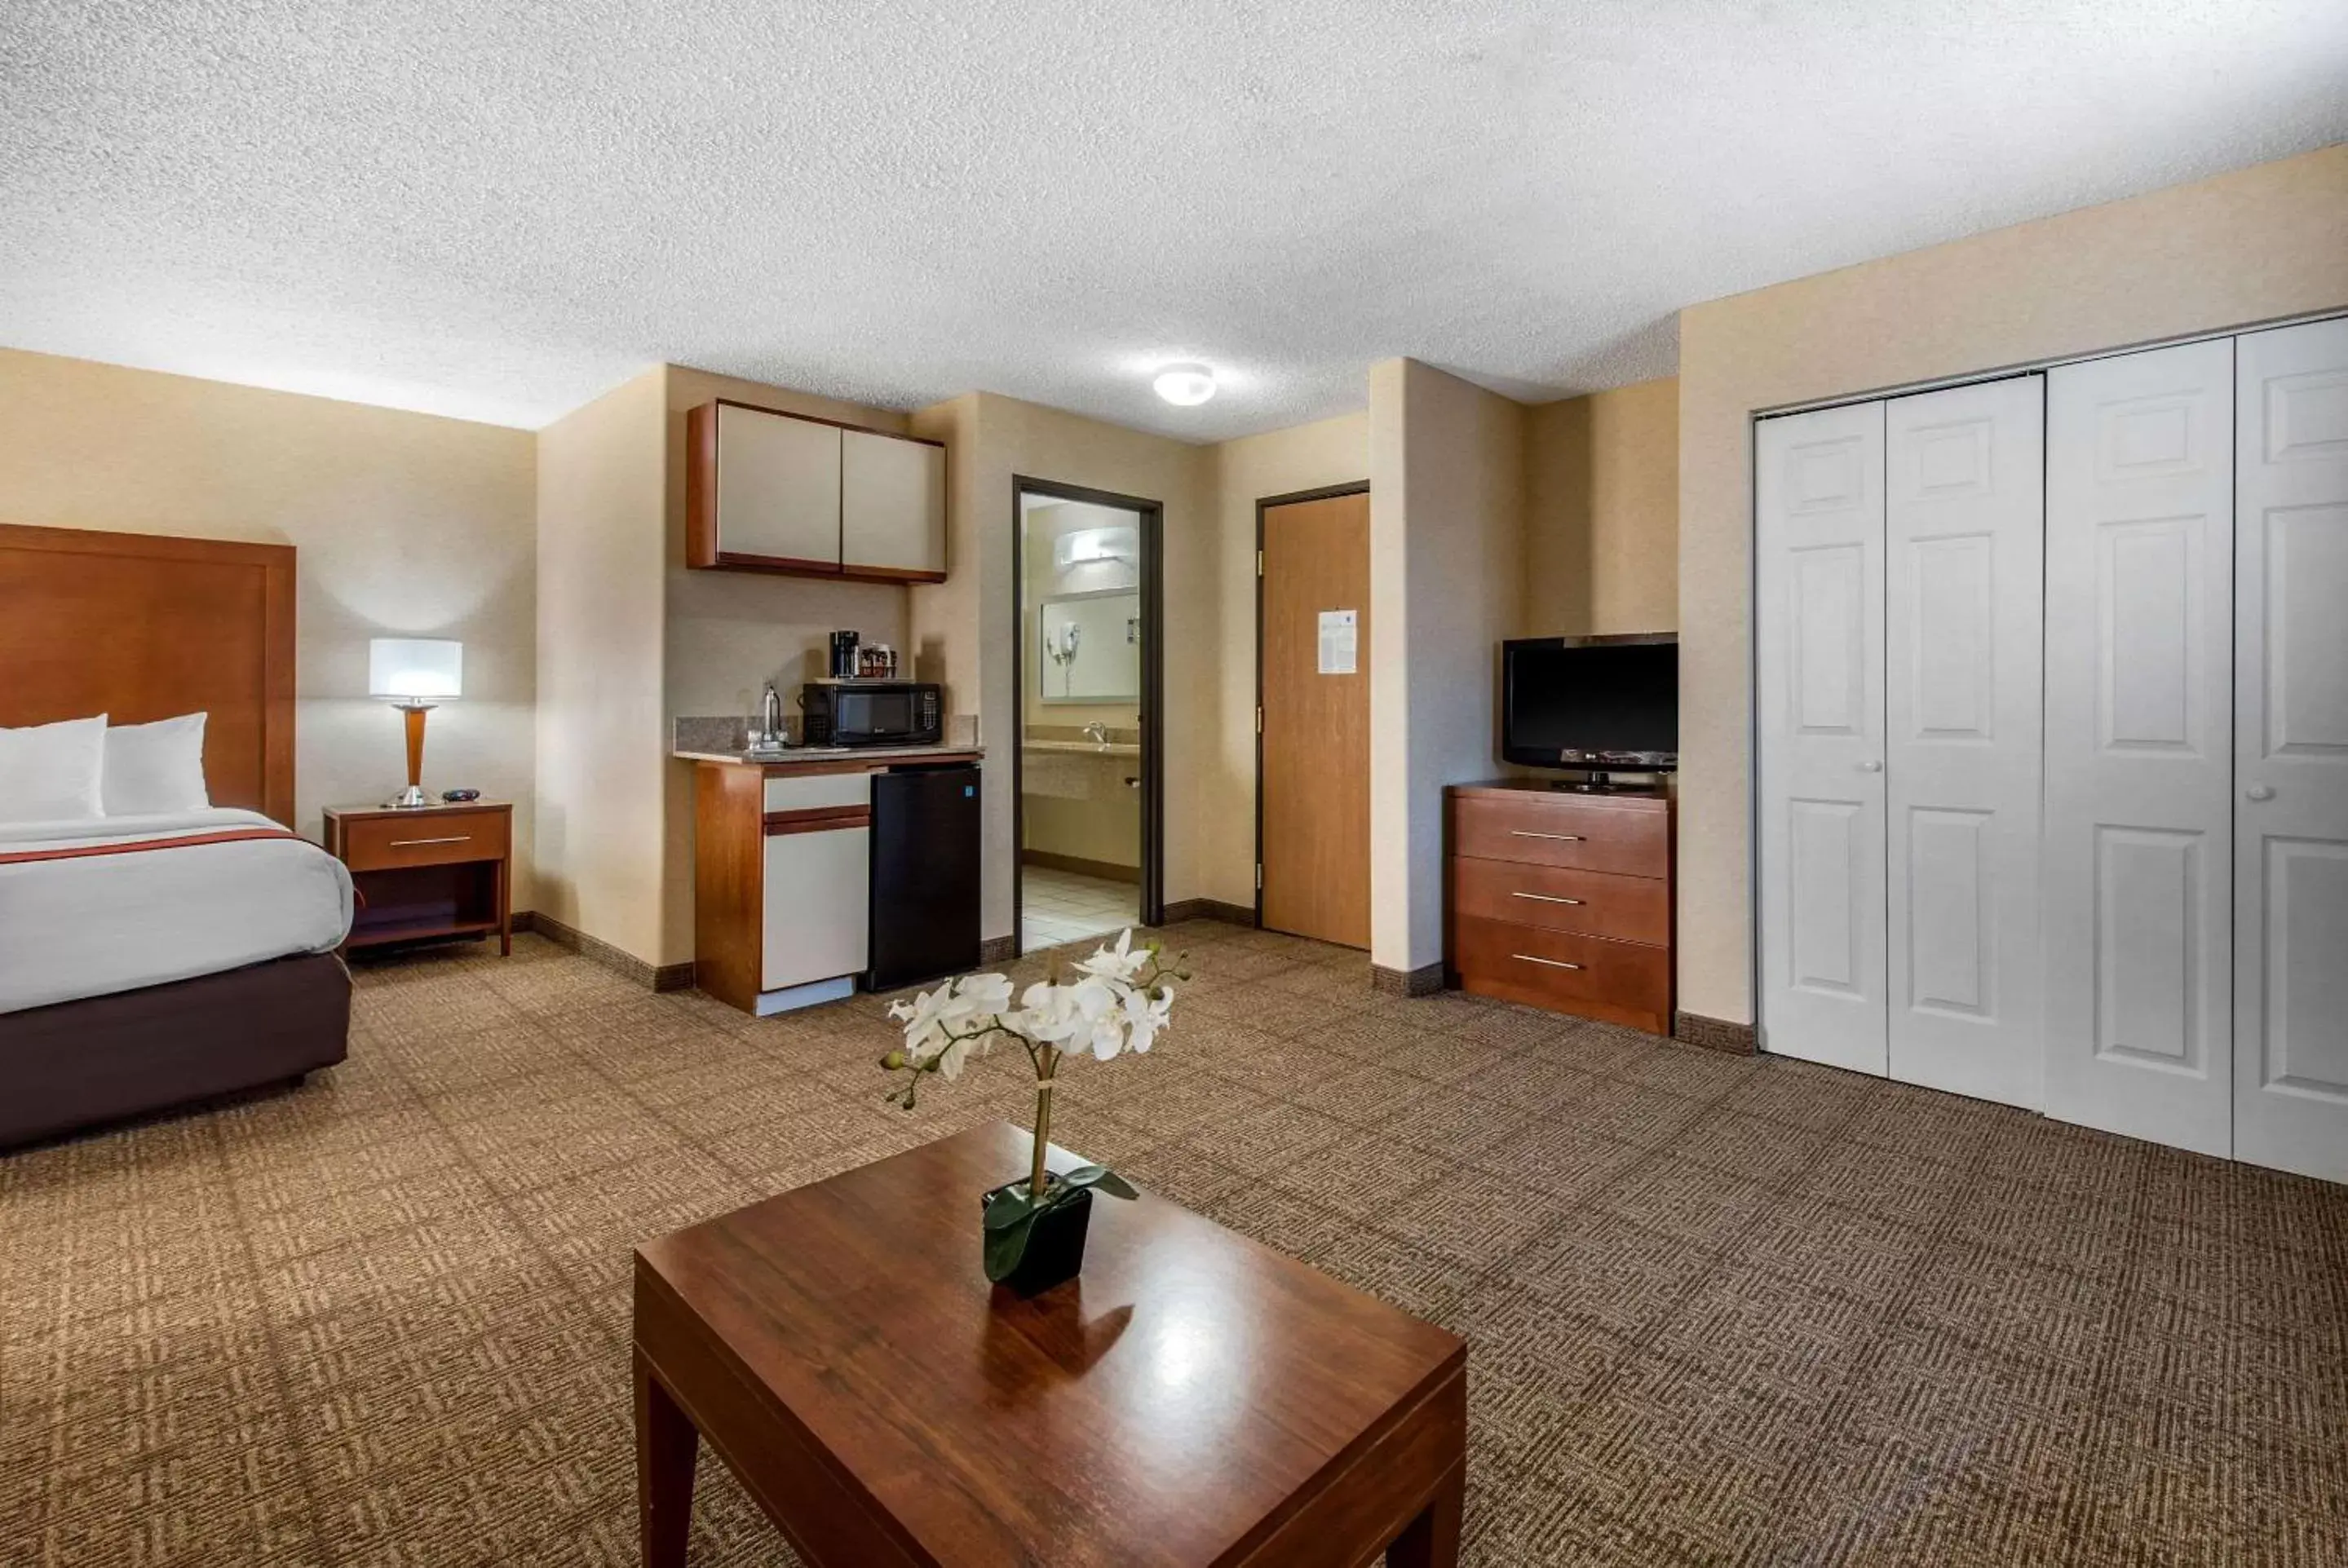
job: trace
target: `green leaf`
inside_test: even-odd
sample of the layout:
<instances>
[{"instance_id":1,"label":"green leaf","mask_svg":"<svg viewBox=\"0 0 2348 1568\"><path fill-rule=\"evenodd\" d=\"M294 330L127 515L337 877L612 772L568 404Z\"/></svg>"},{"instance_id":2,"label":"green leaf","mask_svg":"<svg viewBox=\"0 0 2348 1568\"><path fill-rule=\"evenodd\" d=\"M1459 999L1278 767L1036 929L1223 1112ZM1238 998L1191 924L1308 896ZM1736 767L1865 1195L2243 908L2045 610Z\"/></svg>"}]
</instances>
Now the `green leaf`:
<instances>
[{"instance_id":1,"label":"green leaf","mask_svg":"<svg viewBox=\"0 0 2348 1568\"><path fill-rule=\"evenodd\" d=\"M1097 1186L1112 1195L1126 1199L1138 1198L1138 1191L1127 1181L1104 1166L1089 1164L1067 1173L1059 1178L1061 1184L1070 1191Z\"/></svg>"},{"instance_id":2,"label":"green leaf","mask_svg":"<svg viewBox=\"0 0 2348 1568\"><path fill-rule=\"evenodd\" d=\"M983 1243L983 1269L990 1281L1000 1282L1015 1271L1021 1262L1033 1230L1034 1211L1023 1209L1014 1221L998 1229L994 1224L994 1207L988 1210Z\"/></svg>"},{"instance_id":3,"label":"green leaf","mask_svg":"<svg viewBox=\"0 0 2348 1568\"><path fill-rule=\"evenodd\" d=\"M1002 1192L987 1204L983 1212L983 1228L992 1233L1031 1220L1035 1210L1035 1203L1025 1187Z\"/></svg>"}]
</instances>

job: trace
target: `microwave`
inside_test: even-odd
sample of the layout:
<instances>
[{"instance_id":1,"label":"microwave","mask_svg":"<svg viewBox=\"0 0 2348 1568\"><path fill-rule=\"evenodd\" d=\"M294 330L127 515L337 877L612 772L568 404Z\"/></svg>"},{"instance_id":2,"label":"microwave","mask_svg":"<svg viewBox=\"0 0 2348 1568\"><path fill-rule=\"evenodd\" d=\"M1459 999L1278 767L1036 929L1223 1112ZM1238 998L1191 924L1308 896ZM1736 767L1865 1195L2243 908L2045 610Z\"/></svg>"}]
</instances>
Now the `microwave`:
<instances>
[{"instance_id":1,"label":"microwave","mask_svg":"<svg viewBox=\"0 0 2348 1568\"><path fill-rule=\"evenodd\" d=\"M800 742L803 745L880 746L936 745L942 740L942 686L932 682L860 680L810 682L805 685L798 702L803 713Z\"/></svg>"}]
</instances>

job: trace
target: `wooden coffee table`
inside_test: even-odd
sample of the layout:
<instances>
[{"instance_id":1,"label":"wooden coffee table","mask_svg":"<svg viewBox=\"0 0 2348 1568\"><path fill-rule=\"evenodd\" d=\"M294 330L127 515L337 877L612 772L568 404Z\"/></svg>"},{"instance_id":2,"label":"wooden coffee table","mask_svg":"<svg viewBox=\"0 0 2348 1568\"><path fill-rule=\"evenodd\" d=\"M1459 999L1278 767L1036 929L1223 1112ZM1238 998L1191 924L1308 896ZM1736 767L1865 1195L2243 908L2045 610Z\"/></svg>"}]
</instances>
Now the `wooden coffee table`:
<instances>
[{"instance_id":1,"label":"wooden coffee table","mask_svg":"<svg viewBox=\"0 0 2348 1568\"><path fill-rule=\"evenodd\" d=\"M1466 1431L1465 1347L1459 1339L1158 1197L1094 1200L1084 1275L1027 1301L988 1286L980 1267L979 1194L1026 1170L1029 1134L1000 1122L943 1139L644 1245L635 1255L633 1363L644 1562L661 1568L685 1563L697 1445L705 1437L809 1564L1176 1565L1304 1563L1358 1568L1384 1549L1388 1564L1451 1565L1458 1555ZM1055 1147L1056 1170L1083 1163Z\"/></svg>"}]
</instances>

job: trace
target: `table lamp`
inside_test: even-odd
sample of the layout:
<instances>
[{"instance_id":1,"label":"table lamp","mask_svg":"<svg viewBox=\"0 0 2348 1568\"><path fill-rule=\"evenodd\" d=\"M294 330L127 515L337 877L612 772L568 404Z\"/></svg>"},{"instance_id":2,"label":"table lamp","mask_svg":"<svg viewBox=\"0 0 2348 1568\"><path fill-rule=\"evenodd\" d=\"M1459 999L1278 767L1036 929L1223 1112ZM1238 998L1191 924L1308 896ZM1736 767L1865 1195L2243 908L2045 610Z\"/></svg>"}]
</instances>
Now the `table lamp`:
<instances>
[{"instance_id":1,"label":"table lamp","mask_svg":"<svg viewBox=\"0 0 2348 1568\"><path fill-rule=\"evenodd\" d=\"M420 784L426 713L439 702L461 696L461 643L456 641L377 638L369 642L369 693L374 697L389 701L405 714L408 783L404 792L388 804L397 807L424 807L432 804Z\"/></svg>"}]
</instances>

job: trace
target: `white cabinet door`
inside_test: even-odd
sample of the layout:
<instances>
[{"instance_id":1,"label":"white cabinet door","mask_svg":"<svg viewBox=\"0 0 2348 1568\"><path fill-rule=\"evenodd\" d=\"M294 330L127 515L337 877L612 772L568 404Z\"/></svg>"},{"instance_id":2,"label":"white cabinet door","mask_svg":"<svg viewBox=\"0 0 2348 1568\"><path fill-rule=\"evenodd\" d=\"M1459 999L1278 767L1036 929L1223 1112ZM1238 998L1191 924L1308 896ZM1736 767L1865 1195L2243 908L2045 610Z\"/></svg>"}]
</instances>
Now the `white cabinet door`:
<instances>
[{"instance_id":1,"label":"white cabinet door","mask_svg":"<svg viewBox=\"0 0 2348 1568\"><path fill-rule=\"evenodd\" d=\"M941 446L857 431L845 432L842 452L842 553L848 569L942 576L945 573L946 531L945 454Z\"/></svg>"},{"instance_id":2,"label":"white cabinet door","mask_svg":"<svg viewBox=\"0 0 2348 1568\"><path fill-rule=\"evenodd\" d=\"M768 833L765 842L761 989L769 991L863 972L868 968L870 828L865 826Z\"/></svg>"},{"instance_id":3,"label":"white cabinet door","mask_svg":"<svg viewBox=\"0 0 2348 1568\"><path fill-rule=\"evenodd\" d=\"M1760 1026L1768 1050L1880 1075L1887 1071L1884 713L1884 405L1876 403L1765 420L1756 425L1756 514L1761 959Z\"/></svg>"},{"instance_id":4,"label":"white cabinet door","mask_svg":"<svg viewBox=\"0 0 2348 1568\"><path fill-rule=\"evenodd\" d=\"M2235 580L2234 1153L2241 1160L2348 1183L2348 320L2246 334L2239 340Z\"/></svg>"},{"instance_id":5,"label":"white cabinet door","mask_svg":"<svg viewBox=\"0 0 2348 1568\"><path fill-rule=\"evenodd\" d=\"M2033 374L1890 400L1886 406L1886 737L1890 1076L1903 1081L2034 1109L2042 1100L2039 894L2044 538L2044 379Z\"/></svg>"},{"instance_id":6,"label":"white cabinet door","mask_svg":"<svg viewBox=\"0 0 2348 1568\"><path fill-rule=\"evenodd\" d=\"M721 403L717 406L716 469L717 546L720 555L836 569L840 562L842 431L837 426Z\"/></svg>"},{"instance_id":7,"label":"white cabinet door","mask_svg":"<svg viewBox=\"0 0 2348 1568\"><path fill-rule=\"evenodd\" d=\"M2044 886L2046 1112L2060 1118L2220 1156L2231 1148L2231 647L2233 344L2224 339L2059 367L2048 373Z\"/></svg>"}]
</instances>

